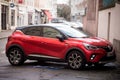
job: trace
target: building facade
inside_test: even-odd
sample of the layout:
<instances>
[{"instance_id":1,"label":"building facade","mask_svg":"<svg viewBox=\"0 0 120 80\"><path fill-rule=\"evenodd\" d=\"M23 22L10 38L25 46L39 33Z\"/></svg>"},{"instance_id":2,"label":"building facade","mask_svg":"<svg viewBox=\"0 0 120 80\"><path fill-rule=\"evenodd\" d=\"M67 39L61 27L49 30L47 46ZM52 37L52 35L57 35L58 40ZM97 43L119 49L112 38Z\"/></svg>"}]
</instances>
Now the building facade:
<instances>
[{"instance_id":1,"label":"building facade","mask_svg":"<svg viewBox=\"0 0 120 80\"><path fill-rule=\"evenodd\" d=\"M110 41L114 46L116 50L117 56L117 61L120 62L120 58L119 60L120 54L120 31L119 33L120 29L120 0L84 0L79 4L79 8L86 8L86 9L85 13L86 12L84 16L82 16L84 28L84 30L94 36L103 38Z\"/></svg>"},{"instance_id":2,"label":"building facade","mask_svg":"<svg viewBox=\"0 0 120 80\"><path fill-rule=\"evenodd\" d=\"M102 0L98 3L100 4L99 8L101 9L99 9L99 13L98 17L99 15L98 24L98 37L100 37L110 41L114 46L116 50L117 54L117 61L119 61L120 63L120 57L119 59L120 55L120 0L116 0L116 2L113 0L108 0L110 1L104 0ZM101 3L103 4L101 6L100 2ZM104 6L105 5L107 6Z\"/></svg>"},{"instance_id":3,"label":"building facade","mask_svg":"<svg viewBox=\"0 0 120 80\"><path fill-rule=\"evenodd\" d=\"M82 21L84 28L83 26L84 31L85 31L94 36L97 36L97 32L98 18L98 0L81 0L77 5L78 10L79 8L79 14Z\"/></svg>"},{"instance_id":4,"label":"building facade","mask_svg":"<svg viewBox=\"0 0 120 80\"><path fill-rule=\"evenodd\" d=\"M35 11L35 15L34 24L40 24L41 22L41 15L40 17L41 12L40 8L39 5L40 7L39 2L40 4L39 0L34 0L35 2L34 3Z\"/></svg>"},{"instance_id":5,"label":"building facade","mask_svg":"<svg viewBox=\"0 0 120 80\"><path fill-rule=\"evenodd\" d=\"M57 0L43 0L45 1L41 0L39 1L43 3L40 3L40 9L44 12L41 14L46 14L44 16L46 17L42 19L44 20L41 22L45 23L43 22L47 23L45 22L50 22L50 21L52 18L57 17Z\"/></svg>"},{"instance_id":6,"label":"building facade","mask_svg":"<svg viewBox=\"0 0 120 80\"><path fill-rule=\"evenodd\" d=\"M50 11L52 16L52 18L56 18L57 16L57 0L51 0L51 7Z\"/></svg>"},{"instance_id":7,"label":"building facade","mask_svg":"<svg viewBox=\"0 0 120 80\"><path fill-rule=\"evenodd\" d=\"M36 24L45 23L50 21L52 17L57 17L57 0L43 0L45 1L41 0L0 0L0 31L5 30L14 29L19 26L29 25Z\"/></svg>"}]
</instances>

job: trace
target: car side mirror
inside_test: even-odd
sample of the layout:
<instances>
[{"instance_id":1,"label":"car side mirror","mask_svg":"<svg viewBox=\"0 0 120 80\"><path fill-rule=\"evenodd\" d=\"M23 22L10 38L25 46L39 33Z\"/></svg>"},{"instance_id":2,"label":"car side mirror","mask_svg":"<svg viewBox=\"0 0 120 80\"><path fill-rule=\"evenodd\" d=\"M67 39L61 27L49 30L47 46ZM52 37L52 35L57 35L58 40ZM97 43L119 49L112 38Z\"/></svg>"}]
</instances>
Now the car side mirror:
<instances>
[{"instance_id":1,"label":"car side mirror","mask_svg":"<svg viewBox=\"0 0 120 80\"><path fill-rule=\"evenodd\" d=\"M62 43L64 41L64 37L61 35L57 35L56 38L58 38Z\"/></svg>"}]
</instances>

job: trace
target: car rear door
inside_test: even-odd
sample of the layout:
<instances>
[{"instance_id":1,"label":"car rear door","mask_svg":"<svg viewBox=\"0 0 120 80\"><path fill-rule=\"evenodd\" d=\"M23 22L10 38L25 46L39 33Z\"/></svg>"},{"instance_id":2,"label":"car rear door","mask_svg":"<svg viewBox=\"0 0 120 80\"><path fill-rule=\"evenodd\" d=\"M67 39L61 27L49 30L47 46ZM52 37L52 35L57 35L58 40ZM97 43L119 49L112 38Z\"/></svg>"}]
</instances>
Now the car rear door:
<instances>
[{"instance_id":1,"label":"car rear door","mask_svg":"<svg viewBox=\"0 0 120 80\"><path fill-rule=\"evenodd\" d=\"M33 55L37 54L41 54L42 53L42 49L41 46L42 48L41 44L42 46L41 39L42 41L41 32L42 32L41 29L42 29L41 26L34 26L26 28L23 30L23 31L25 35L23 36L22 40L24 44L23 45L24 48L27 55L31 55L35 54Z\"/></svg>"}]
</instances>

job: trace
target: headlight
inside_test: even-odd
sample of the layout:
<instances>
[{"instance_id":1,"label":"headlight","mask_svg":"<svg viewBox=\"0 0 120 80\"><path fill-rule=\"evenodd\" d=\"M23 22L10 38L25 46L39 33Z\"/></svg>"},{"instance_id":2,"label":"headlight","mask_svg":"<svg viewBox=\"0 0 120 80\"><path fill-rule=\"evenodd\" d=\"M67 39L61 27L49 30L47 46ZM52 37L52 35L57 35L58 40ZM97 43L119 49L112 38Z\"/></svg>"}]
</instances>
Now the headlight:
<instances>
[{"instance_id":1,"label":"headlight","mask_svg":"<svg viewBox=\"0 0 120 80\"><path fill-rule=\"evenodd\" d=\"M96 46L85 43L83 43L84 47L89 50L95 50L100 49Z\"/></svg>"}]
</instances>

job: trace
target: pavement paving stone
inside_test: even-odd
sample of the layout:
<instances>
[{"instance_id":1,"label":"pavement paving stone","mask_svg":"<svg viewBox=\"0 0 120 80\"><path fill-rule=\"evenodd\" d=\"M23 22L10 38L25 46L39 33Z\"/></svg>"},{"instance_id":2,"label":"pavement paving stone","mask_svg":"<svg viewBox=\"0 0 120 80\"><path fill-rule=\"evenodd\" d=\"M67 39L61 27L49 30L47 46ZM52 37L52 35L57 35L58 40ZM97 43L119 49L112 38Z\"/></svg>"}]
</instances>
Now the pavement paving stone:
<instances>
[{"instance_id":1,"label":"pavement paving stone","mask_svg":"<svg viewBox=\"0 0 120 80\"><path fill-rule=\"evenodd\" d=\"M1 31L0 34L0 39L3 39L8 37L14 30L4 30L6 31Z\"/></svg>"}]
</instances>

